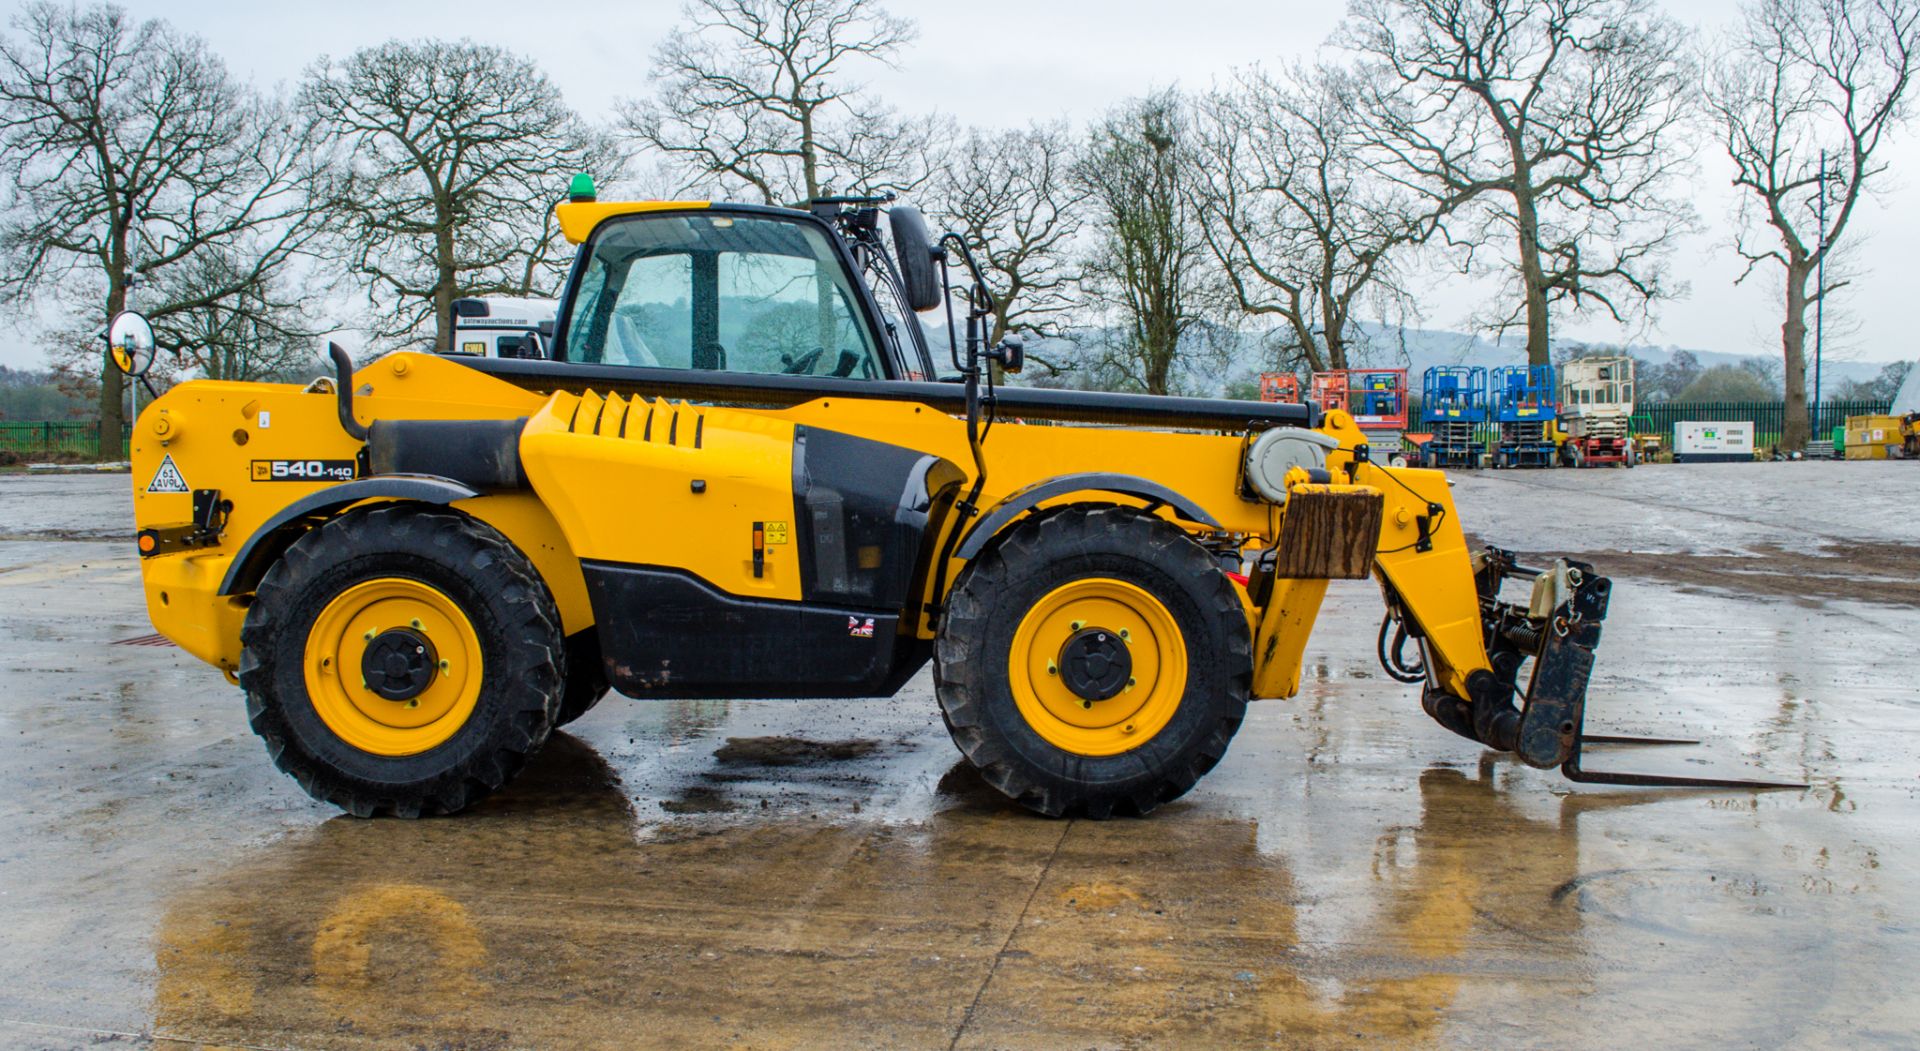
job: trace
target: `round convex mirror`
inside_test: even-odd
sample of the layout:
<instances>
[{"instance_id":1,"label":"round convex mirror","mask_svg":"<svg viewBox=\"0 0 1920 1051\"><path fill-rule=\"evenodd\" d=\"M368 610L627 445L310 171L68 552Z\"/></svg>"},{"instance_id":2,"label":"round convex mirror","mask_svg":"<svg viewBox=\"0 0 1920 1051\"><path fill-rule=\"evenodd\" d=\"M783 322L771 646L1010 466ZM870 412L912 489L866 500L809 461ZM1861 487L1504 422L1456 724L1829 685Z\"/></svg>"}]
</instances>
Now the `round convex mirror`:
<instances>
[{"instance_id":1,"label":"round convex mirror","mask_svg":"<svg viewBox=\"0 0 1920 1051\"><path fill-rule=\"evenodd\" d=\"M152 366L156 350L154 330L149 320L138 312L124 311L115 316L109 328L110 353L115 366L125 374L136 377L144 375Z\"/></svg>"}]
</instances>

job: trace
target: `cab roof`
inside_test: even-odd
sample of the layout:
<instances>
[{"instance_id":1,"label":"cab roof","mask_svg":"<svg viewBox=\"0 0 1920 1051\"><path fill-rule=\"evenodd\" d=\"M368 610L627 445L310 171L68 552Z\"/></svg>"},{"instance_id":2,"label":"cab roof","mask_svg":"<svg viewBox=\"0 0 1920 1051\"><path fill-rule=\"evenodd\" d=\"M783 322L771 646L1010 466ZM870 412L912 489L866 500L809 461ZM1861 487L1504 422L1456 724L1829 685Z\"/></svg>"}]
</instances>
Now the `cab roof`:
<instances>
[{"instance_id":1,"label":"cab roof","mask_svg":"<svg viewBox=\"0 0 1920 1051\"><path fill-rule=\"evenodd\" d=\"M651 201L567 201L554 206L563 234L571 244L582 244L600 223L610 218L623 215L698 209L751 211L763 214L770 212L790 212L803 215L809 213L796 209L693 200L655 200Z\"/></svg>"}]
</instances>

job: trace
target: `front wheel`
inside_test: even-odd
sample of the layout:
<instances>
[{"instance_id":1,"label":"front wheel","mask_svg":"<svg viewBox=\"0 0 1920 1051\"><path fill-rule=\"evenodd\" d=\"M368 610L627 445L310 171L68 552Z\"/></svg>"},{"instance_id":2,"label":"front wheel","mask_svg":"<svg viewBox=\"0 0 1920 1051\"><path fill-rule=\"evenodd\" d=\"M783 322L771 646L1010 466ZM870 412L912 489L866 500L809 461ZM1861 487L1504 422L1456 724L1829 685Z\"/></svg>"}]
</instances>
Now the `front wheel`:
<instances>
[{"instance_id":1,"label":"front wheel","mask_svg":"<svg viewBox=\"0 0 1920 1051\"><path fill-rule=\"evenodd\" d=\"M1234 587L1207 553L1173 525L1133 508L1068 509L1028 520L970 565L954 587L936 651L936 690L955 744L991 785L1028 808L1050 816L1142 814L1187 792L1223 756L1243 717L1251 684L1251 639Z\"/></svg>"},{"instance_id":2,"label":"front wheel","mask_svg":"<svg viewBox=\"0 0 1920 1051\"><path fill-rule=\"evenodd\" d=\"M302 535L263 579L243 625L240 679L247 696L250 722L278 766L311 795L359 816L445 814L462 810L508 782L547 738L568 680L558 609L534 567L502 534L472 518L437 508L390 506L348 513Z\"/></svg>"}]
</instances>

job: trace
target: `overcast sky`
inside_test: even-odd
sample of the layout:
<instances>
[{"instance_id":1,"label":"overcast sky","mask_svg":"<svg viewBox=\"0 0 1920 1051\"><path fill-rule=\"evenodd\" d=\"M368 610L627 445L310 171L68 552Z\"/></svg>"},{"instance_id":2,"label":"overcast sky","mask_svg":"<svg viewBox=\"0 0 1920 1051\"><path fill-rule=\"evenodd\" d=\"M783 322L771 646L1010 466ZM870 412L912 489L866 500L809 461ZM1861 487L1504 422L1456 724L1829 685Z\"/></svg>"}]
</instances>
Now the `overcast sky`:
<instances>
[{"instance_id":1,"label":"overcast sky","mask_svg":"<svg viewBox=\"0 0 1920 1051\"><path fill-rule=\"evenodd\" d=\"M1159 0L1108 0L1098 5L1039 0L894 0L890 9L918 21L920 35L895 70L877 69L865 79L891 104L908 111L939 109L964 123L997 126L1062 116L1083 125L1120 98L1172 83L1202 89L1234 68L1313 57L1342 15L1341 0L1258 2L1217 0L1186 8ZM291 85L320 53L339 55L392 37L463 36L516 49L539 61L580 112L605 118L617 99L646 93L649 54L679 16L679 0L553 3L331 0L327 3L288 5L232 0L130 1L125 5L138 17L161 17L208 40L238 75L265 86ZM1691 292L1662 306L1646 331L1623 331L1595 321L1560 321L1557 335L1602 340L1621 339L1733 353L1778 353L1778 282L1758 276L1735 288L1741 264L1729 247L1733 196L1728 165L1709 142L1700 151L1697 206L1708 232L1681 244L1671 263ZM1856 361L1920 357L1913 300L1920 272L1910 247L1920 243L1920 128L1913 128L1886 150L1894 170L1847 234L1855 242L1854 284L1839 294L1851 333L1828 340L1828 353ZM1426 328L1464 328L1476 304L1473 289L1435 281L1423 294ZM1685 23L1710 31L1733 20L1737 0L1667 0L1666 10ZM37 366L39 351L19 344L0 347L0 364Z\"/></svg>"}]
</instances>

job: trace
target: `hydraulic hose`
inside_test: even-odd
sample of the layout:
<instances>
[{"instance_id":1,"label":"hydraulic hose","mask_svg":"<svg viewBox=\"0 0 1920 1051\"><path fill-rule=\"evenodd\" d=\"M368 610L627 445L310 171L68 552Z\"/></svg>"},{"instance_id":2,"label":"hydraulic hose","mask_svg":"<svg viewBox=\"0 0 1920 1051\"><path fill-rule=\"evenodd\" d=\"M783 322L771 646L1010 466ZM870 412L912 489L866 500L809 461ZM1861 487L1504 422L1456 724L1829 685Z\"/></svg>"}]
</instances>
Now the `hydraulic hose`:
<instances>
[{"instance_id":1,"label":"hydraulic hose","mask_svg":"<svg viewBox=\"0 0 1920 1051\"><path fill-rule=\"evenodd\" d=\"M1404 648L1409 637L1403 624L1390 611L1383 617L1377 641L1377 653L1382 667L1390 677L1400 682L1410 684L1425 682L1426 668L1423 660L1417 663L1408 663L1404 655ZM1392 628L1392 641L1389 645L1389 632Z\"/></svg>"}]
</instances>

